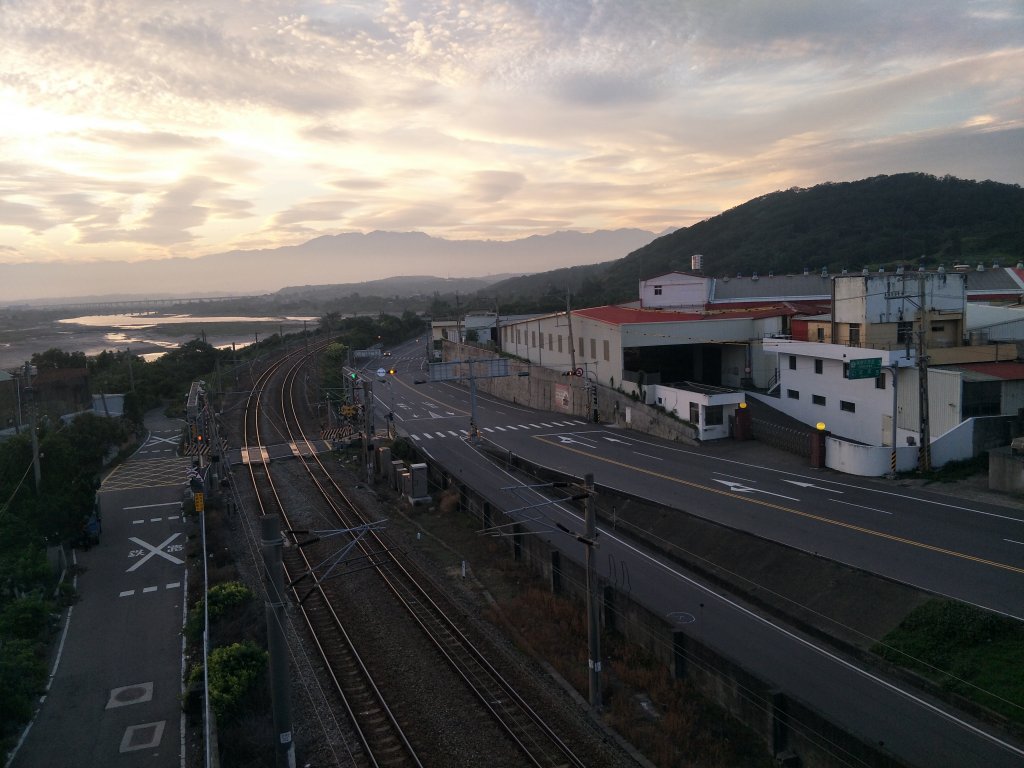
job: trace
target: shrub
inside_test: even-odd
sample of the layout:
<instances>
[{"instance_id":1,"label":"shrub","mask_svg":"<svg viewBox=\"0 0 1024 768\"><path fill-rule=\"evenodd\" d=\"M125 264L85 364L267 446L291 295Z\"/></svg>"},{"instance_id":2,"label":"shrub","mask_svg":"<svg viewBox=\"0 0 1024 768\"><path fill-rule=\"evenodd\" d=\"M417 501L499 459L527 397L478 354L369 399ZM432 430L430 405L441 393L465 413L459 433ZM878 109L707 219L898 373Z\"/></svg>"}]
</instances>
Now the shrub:
<instances>
[{"instance_id":1,"label":"shrub","mask_svg":"<svg viewBox=\"0 0 1024 768\"><path fill-rule=\"evenodd\" d=\"M0 610L0 638L13 638L31 641L37 641L42 639L48 626L51 614L55 607L53 603L37 595L30 595L25 597L13 600Z\"/></svg>"},{"instance_id":2,"label":"shrub","mask_svg":"<svg viewBox=\"0 0 1024 768\"><path fill-rule=\"evenodd\" d=\"M235 614L245 607L253 598L253 593L239 581L230 581L211 586L208 593L209 599L209 617L211 624L224 617ZM204 621L204 600L199 600L190 611L186 625L186 635L190 643L198 643L202 636Z\"/></svg>"},{"instance_id":3,"label":"shrub","mask_svg":"<svg viewBox=\"0 0 1024 768\"><path fill-rule=\"evenodd\" d=\"M254 707L265 691L267 653L254 643L246 641L215 649L209 654L209 694L211 706L220 725L229 725ZM190 676L190 684L202 679L202 666L195 666Z\"/></svg>"}]
</instances>

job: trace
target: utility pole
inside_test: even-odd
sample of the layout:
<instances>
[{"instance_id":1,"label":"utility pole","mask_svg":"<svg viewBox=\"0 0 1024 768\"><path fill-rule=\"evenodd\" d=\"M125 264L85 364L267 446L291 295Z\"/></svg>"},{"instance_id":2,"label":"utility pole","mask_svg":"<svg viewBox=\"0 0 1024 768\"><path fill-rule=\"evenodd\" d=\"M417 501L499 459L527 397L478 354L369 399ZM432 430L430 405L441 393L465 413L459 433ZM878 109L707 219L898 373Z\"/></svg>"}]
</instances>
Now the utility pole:
<instances>
[{"instance_id":1,"label":"utility pole","mask_svg":"<svg viewBox=\"0 0 1024 768\"><path fill-rule=\"evenodd\" d=\"M570 365L572 370L576 369L576 362L575 345L572 326L570 302L570 295L567 288L566 295L566 311L568 327L568 339L570 359Z\"/></svg>"},{"instance_id":2,"label":"utility pole","mask_svg":"<svg viewBox=\"0 0 1024 768\"><path fill-rule=\"evenodd\" d=\"M925 300L925 288L924 273L918 273L918 304L920 324L920 329L918 333L918 344L917 355L919 386L919 471L928 473L931 469L930 447L928 380L928 360L926 342L927 312Z\"/></svg>"},{"instance_id":3,"label":"utility pole","mask_svg":"<svg viewBox=\"0 0 1024 768\"><path fill-rule=\"evenodd\" d=\"M132 358L129 345L126 349L128 368L129 377L130 383L130 390L133 394L135 391L135 387L133 373Z\"/></svg>"},{"instance_id":4,"label":"utility pole","mask_svg":"<svg viewBox=\"0 0 1024 768\"><path fill-rule=\"evenodd\" d=\"M289 688L288 655L284 628L285 616L285 597L282 560L283 556L283 541L280 530L278 514L267 514L261 520L261 546L268 582L268 597L266 609L273 717L276 736L275 743L276 766L287 768L295 768L296 763L292 733Z\"/></svg>"},{"instance_id":5,"label":"utility pole","mask_svg":"<svg viewBox=\"0 0 1024 768\"><path fill-rule=\"evenodd\" d=\"M35 391L32 385L32 366L27 360L24 365L24 376L26 384L25 391L29 414L29 424L32 450L34 478L36 492L39 493L41 482L41 471L37 424L37 419L35 395Z\"/></svg>"},{"instance_id":6,"label":"utility pole","mask_svg":"<svg viewBox=\"0 0 1024 768\"><path fill-rule=\"evenodd\" d=\"M594 478L592 473L587 473L584 477L584 489L586 494L585 507L585 526L587 597L586 602L588 629L589 704L593 709L600 709L602 702L600 678L601 668L600 633L598 609L599 601L599 586L596 571L596 505L594 495Z\"/></svg>"}]
</instances>

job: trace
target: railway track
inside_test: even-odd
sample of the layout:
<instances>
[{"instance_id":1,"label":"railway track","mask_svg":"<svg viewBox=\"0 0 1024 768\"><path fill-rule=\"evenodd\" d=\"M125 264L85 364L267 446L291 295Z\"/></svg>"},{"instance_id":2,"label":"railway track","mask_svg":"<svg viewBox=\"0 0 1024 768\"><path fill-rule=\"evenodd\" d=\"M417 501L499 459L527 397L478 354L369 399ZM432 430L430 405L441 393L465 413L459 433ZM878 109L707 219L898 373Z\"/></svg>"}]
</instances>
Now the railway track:
<instances>
[{"instance_id":1,"label":"railway track","mask_svg":"<svg viewBox=\"0 0 1024 768\"><path fill-rule=\"evenodd\" d=\"M352 755L357 764L382 768L423 767L421 762L350 638L322 587L315 585L305 591L301 602L297 601L301 615L320 654L344 709L360 742L361 750ZM264 392L276 376L298 370L305 356L293 355L270 367L260 377L246 403L243 439L245 446L256 449L263 459L248 464L249 475L259 506L260 516L278 514L286 530L294 529L272 478L269 462L261 450L265 445L260 439L262 400ZM299 546L289 546L285 548L284 564L287 577L292 580L312 569L313 565Z\"/></svg>"},{"instance_id":2,"label":"railway track","mask_svg":"<svg viewBox=\"0 0 1024 768\"><path fill-rule=\"evenodd\" d=\"M500 727L528 764L544 768L585 765L540 713L534 710L506 677L488 660L488 656L452 616L461 614L438 586L391 546L333 477L319 457L312 452L298 457L323 505L334 517L339 529L363 531L361 537L347 537L366 568L371 568L475 699L482 714ZM293 533L290 546L285 548L285 563L295 598L350 717L356 725L368 765L421 765L414 749L351 640L335 610L338 590L316 568L331 557L327 541L301 546ZM307 444L302 405L305 401L300 370L303 360L297 354L264 373L246 405L244 440L251 454L260 454L268 433L296 445ZM274 483L269 462L264 460L249 465L249 477L260 501L261 514L279 514L289 532L295 529ZM337 551L337 539L332 539L333 551Z\"/></svg>"}]
</instances>

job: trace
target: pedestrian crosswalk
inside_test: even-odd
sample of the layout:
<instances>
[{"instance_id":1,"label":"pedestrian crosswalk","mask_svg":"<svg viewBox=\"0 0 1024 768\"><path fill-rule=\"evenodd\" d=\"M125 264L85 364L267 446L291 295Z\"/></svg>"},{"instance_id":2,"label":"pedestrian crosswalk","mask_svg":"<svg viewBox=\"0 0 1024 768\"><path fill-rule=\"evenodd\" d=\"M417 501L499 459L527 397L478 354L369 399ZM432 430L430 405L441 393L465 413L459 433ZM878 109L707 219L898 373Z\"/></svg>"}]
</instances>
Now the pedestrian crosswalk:
<instances>
[{"instance_id":1,"label":"pedestrian crosswalk","mask_svg":"<svg viewBox=\"0 0 1024 768\"><path fill-rule=\"evenodd\" d=\"M561 427L584 426L588 423L581 420L569 420L567 421L557 421L488 427L481 427L480 432L493 434L507 432L517 432L521 430L544 429L553 429ZM413 441L421 442L438 439L457 438L466 438L470 434L468 429L447 430L434 430L408 434Z\"/></svg>"}]
</instances>

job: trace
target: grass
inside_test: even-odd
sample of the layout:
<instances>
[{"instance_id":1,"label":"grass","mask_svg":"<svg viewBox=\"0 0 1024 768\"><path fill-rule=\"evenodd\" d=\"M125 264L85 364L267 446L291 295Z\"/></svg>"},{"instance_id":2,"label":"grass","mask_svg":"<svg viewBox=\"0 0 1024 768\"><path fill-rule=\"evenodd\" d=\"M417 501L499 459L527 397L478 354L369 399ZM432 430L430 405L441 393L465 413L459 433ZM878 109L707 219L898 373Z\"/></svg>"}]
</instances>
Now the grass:
<instances>
[{"instance_id":1,"label":"grass","mask_svg":"<svg viewBox=\"0 0 1024 768\"><path fill-rule=\"evenodd\" d=\"M891 662L920 674L947 690L961 695L1020 724L1024 724L1024 624L1013 620L953 601L933 599L916 609L872 650Z\"/></svg>"}]
</instances>

